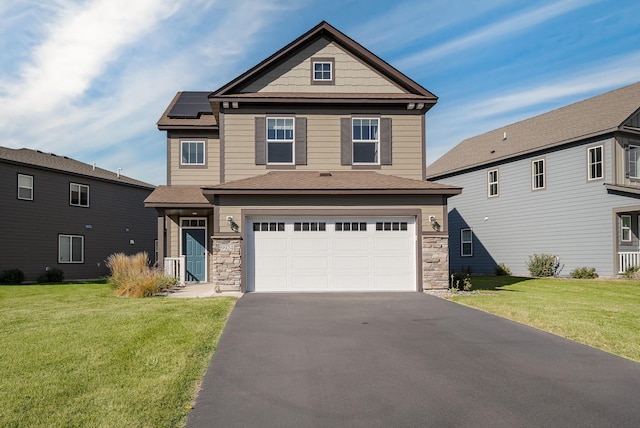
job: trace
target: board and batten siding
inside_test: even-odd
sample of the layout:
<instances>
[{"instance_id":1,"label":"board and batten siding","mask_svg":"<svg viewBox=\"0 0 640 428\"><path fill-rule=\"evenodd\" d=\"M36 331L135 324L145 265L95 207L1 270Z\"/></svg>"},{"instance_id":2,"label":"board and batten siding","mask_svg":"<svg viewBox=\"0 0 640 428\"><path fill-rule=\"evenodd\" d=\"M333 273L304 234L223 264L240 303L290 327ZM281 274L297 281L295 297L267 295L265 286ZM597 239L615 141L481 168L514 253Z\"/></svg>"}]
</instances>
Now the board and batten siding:
<instances>
[{"instance_id":1,"label":"board and batten siding","mask_svg":"<svg viewBox=\"0 0 640 428\"><path fill-rule=\"evenodd\" d=\"M217 134L213 135L182 135L172 134L168 139L169 148L168 153L170 175L167 182L171 185L213 185L220 184L220 141ZM181 166L181 141L205 141L205 148L206 166L187 167Z\"/></svg>"},{"instance_id":2,"label":"board and batten siding","mask_svg":"<svg viewBox=\"0 0 640 428\"><path fill-rule=\"evenodd\" d=\"M242 113L226 113L224 117L225 124L224 169L226 182L256 176L278 168L273 166L256 165L255 156L255 117L266 114ZM295 165L296 170L352 170L351 165L341 166L340 133L340 117L351 117L351 112L339 111L319 114L309 110L295 112L292 116L307 117L307 165ZM419 114L381 114L392 119L392 165L382 165L376 172L420 180L422 176L423 124L424 116ZM372 114L372 118L381 116Z\"/></svg>"},{"instance_id":3,"label":"board and batten siding","mask_svg":"<svg viewBox=\"0 0 640 428\"><path fill-rule=\"evenodd\" d=\"M109 255L118 252L129 254L146 251L150 258L154 258L154 242L156 238L156 211L144 207L143 201L151 193L151 189L138 188L66 173L8 164L0 162L0 194L2 198L0 214L0 271L17 268L23 271L26 281L34 281L44 274L47 267L61 269L68 280L99 278L110 274L105 262ZM58 238L59 234L84 236L84 263L58 263ZM17 173L34 176L34 199L30 201L17 200ZM70 206L70 183L89 185L89 207Z\"/></svg>"},{"instance_id":4,"label":"board and batten siding","mask_svg":"<svg viewBox=\"0 0 640 428\"><path fill-rule=\"evenodd\" d=\"M606 140L557 150L439 180L440 183L463 187L462 194L448 198L450 266L453 271L470 268L473 273L495 273L495 265L503 263L515 274L529 274L526 265L529 255L536 253L549 253L559 256L563 268L560 274L566 276L574 269L580 267L594 267L600 276L615 276L614 267L613 207L637 205L637 199L609 194L603 184L612 182L612 158L614 139ZM587 181L587 148L600 144L604 147L605 180ZM531 191L531 161L545 158L546 178L546 190ZM460 250L460 230L464 228L473 228L473 257L462 257ZM497 168L499 172L499 197L487 198L487 172Z\"/></svg>"},{"instance_id":5,"label":"board and batten siding","mask_svg":"<svg viewBox=\"0 0 640 428\"><path fill-rule=\"evenodd\" d=\"M411 210L420 209L422 213L421 219L423 232L433 232L429 220L429 216L435 216L440 225L444 225L443 217L444 213L444 208L442 204L442 197L438 195L431 196L409 195L383 196L332 196L312 195L290 196L237 196L225 195L220 197L220 207L218 220L219 232L231 232L226 218L231 215L239 225L243 209L255 210L323 210L327 212L324 216L330 216L332 211L337 209L346 210L378 210L383 209L396 210Z\"/></svg>"},{"instance_id":6,"label":"board and batten siding","mask_svg":"<svg viewBox=\"0 0 640 428\"><path fill-rule=\"evenodd\" d=\"M238 91L243 93L266 92L311 92L334 93L407 93L405 91L357 59L329 40L322 38L309 45L256 80ZM332 58L335 63L334 69L335 85L311 85L311 58Z\"/></svg>"}]
</instances>

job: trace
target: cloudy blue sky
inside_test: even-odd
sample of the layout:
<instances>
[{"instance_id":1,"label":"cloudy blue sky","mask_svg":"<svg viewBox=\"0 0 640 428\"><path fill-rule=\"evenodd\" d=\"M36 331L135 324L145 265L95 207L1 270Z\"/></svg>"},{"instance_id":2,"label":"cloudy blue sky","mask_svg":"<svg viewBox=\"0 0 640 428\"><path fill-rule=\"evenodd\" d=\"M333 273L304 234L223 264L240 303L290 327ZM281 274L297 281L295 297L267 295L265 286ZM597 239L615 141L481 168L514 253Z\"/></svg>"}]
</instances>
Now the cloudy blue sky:
<instances>
[{"instance_id":1,"label":"cloudy blue sky","mask_svg":"<svg viewBox=\"0 0 640 428\"><path fill-rule=\"evenodd\" d=\"M427 156L429 164L465 138L640 80L640 3L636 0L552 0L548 1L488 0L294 0L225 1L205 0L1 0L0 11L0 145L13 148L28 147L67 156L111 170L122 168L123 174L155 184L165 184L165 135L156 129L156 122L177 90L216 90L324 19L440 97L438 103L427 115Z\"/></svg>"}]
</instances>

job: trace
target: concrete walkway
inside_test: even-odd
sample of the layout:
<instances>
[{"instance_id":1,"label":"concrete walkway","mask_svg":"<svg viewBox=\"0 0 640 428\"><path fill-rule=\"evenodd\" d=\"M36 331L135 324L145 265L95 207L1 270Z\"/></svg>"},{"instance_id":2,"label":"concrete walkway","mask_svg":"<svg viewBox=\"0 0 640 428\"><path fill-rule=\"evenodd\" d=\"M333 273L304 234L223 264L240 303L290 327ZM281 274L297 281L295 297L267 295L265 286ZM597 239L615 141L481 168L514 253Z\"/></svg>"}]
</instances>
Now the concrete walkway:
<instances>
[{"instance_id":1,"label":"concrete walkway","mask_svg":"<svg viewBox=\"0 0 640 428\"><path fill-rule=\"evenodd\" d=\"M365 428L385 427L520 427L640 427L640 364L495 316L422 293L248 294L239 299L228 321L187 423L187 428L216 427L333 427Z\"/></svg>"},{"instance_id":2,"label":"concrete walkway","mask_svg":"<svg viewBox=\"0 0 640 428\"><path fill-rule=\"evenodd\" d=\"M195 284L188 284L167 295L170 298L195 298L218 297L226 297L231 296L240 298L244 293L237 291L226 291L216 292L214 284L208 283L197 283Z\"/></svg>"}]
</instances>

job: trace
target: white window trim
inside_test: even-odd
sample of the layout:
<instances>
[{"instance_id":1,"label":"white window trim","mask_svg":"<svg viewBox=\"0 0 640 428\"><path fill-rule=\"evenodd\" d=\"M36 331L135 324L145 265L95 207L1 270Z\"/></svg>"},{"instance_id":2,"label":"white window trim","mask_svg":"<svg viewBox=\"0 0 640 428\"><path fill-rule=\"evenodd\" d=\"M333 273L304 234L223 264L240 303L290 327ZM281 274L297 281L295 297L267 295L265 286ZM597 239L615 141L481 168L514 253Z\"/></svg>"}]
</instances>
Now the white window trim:
<instances>
[{"instance_id":1,"label":"white window trim","mask_svg":"<svg viewBox=\"0 0 640 428\"><path fill-rule=\"evenodd\" d=\"M542 190L546 189L547 180L546 177L546 163L544 158L536 159L531 161L531 179L532 177L531 186L531 190ZM539 162L543 163L542 164L542 172L538 175L541 175L543 180L543 186L539 187L536 187L536 178L535 167L534 165Z\"/></svg>"},{"instance_id":2,"label":"white window trim","mask_svg":"<svg viewBox=\"0 0 640 428\"><path fill-rule=\"evenodd\" d=\"M291 116L284 117L276 116L267 116L265 125L266 141L266 153L265 151L266 161L267 165L295 165L295 129L296 125L295 117ZM292 139L269 139L269 119L290 119L292 122ZM292 153L291 162L269 162L269 143L284 143L291 144L291 149Z\"/></svg>"},{"instance_id":3,"label":"white window trim","mask_svg":"<svg viewBox=\"0 0 640 428\"><path fill-rule=\"evenodd\" d=\"M89 187L90 186L77 183L70 183L69 202L71 206L85 207L89 207L90 205L89 192ZM84 189L82 188L86 188L87 196L87 202L85 206L81 202L82 198L80 197L81 193L81 189ZM78 203L74 204L72 199L73 187L77 185L78 197Z\"/></svg>"},{"instance_id":4,"label":"white window trim","mask_svg":"<svg viewBox=\"0 0 640 428\"><path fill-rule=\"evenodd\" d=\"M487 173L487 195L489 198L493 198L499 196L499 170L497 169L492 169L494 170L489 170ZM491 193L492 185L494 185L495 183L496 193L494 194ZM495 181L491 181L491 174L495 172Z\"/></svg>"},{"instance_id":5,"label":"white window trim","mask_svg":"<svg viewBox=\"0 0 640 428\"><path fill-rule=\"evenodd\" d=\"M351 150L352 154L351 165L380 165L380 135L381 131L380 127L381 123L380 118L376 117L358 117L352 118L351 125L351 143L352 145ZM361 139L357 140L353 138L354 120L375 120L377 123L377 139L370 139L365 140ZM354 159L355 152L354 147L355 143L372 143L376 143L376 162L356 162Z\"/></svg>"},{"instance_id":6,"label":"white window trim","mask_svg":"<svg viewBox=\"0 0 640 428\"><path fill-rule=\"evenodd\" d=\"M320 82L329 82L333 81L333 66L332 62L328 61L313 61L312 64L312 76L313 81ZM328 64L329 66L329 77L328 79L322 78L318 79L315 74L316 72L315 68L316 64Z\"/></svg>"},{"instance_id":7,"label":"white window trim","mask_svg":"<svg viewBox=\"0 0 640 428\"><path fill-rule=\"evenodd\" d=\"M18 174L17 185L17 196L19 200L33 200L34 198L34 178L32 175L24 174ZM22 177L26 177L30 178L31 183L30 187L20 185L20 178ZM28 198L20 197L20 189L29 189L30 191L30 197Z\"/></svg>"},{"instance_id":8,"label":"white window trim","mask_svg":"<svg viewBox=\"0 0 640 428\"><path fill-rule=\"evenodd\" d=\"M84 236L80 235L75 235L60 234L58 237L58 263L63 264L80 264L84 263ZM72 255L73 257L73 246L72 242L74 238L81 238L81 257L80 261L74 261ZM64 261L61 257L62 253L61 242L62 244L62 238L69 238L70 242L69 249L70 252L68 261Z\"/></svg>"},{"instance_id":9,"label":"white window trim","mask_svg":"<svg viewBox=\"0 0 640 428\"><path fill-rule=\"evenodd\" d=\"M473 256L473 233L472 228L463 228L465 229L461 229L460 236L461 241L461 245L460 249L461 257L469 257ZM464 250L464 246L465 244L469 244L470 249L470 253L469 254L465 254ZM464 236L466 231L469 231L470 236L470 240L464 240Z\"/></svg>"},{"instance_id":10,"label":"white window trim","mask_svg":"<svg viewBox=\"0 0 640 428\"><path fill-rule=\"evenodd\" d=\"M622 242L632 242L632 220L631 215L621 215L620 218L620 238ZM624 226L624 219L627 218L629 222L629 226ZM628 232L628 237L626 240L625 237L625 231Z\"/></svg>"},{"instance_id":11,"label":"white window trim","mask_svg":"<svg viewBox=\"0 0 640 428\"><path fill-rule=\"evenodd\" d=\"M588 181L599 180L604 178L604 145L599 145L597 146L589 147L587 150L587 175ZM599 163L601 167L600 168L602 176L597 177L591 177L592 166L598 162L591 162L591 151L599 149L601 155L600 157L601 159Z\"/></svg>"},{"instance_id":12,"label":"white window trim","mask_svg":"<svg viewBox=\"0 0 640 428\"><path fill-rule=\"evenodd\" d=\"M204 140L180 140L180 165L185 166L202 166L206 165L206 145ZM203 155L202 162L184 162L182 154L183 152L183 148L184 144L190 144L193 143L202 144L202 149Z\"/></svg>"}]
</instances>

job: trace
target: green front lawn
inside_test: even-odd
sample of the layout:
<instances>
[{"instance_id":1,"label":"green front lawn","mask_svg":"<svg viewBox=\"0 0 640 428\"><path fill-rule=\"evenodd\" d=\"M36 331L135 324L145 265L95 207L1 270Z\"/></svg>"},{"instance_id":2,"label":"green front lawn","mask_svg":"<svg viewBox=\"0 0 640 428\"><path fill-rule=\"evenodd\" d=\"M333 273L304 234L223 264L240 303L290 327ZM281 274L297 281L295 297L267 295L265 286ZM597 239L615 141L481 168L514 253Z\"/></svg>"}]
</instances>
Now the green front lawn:
<instances>
[{"instance_id":1,"label":"green front lawn","mask_svg":"<svg viewBox=\"0 0 640 428\"><path fill-rule=\"evenodd\" d=\"M581 280L550 278L532 278L500 276L496 277L472 277L473 290L479 290L479 294L464 296L460 295L452 297L454 301L528 325L640 362L640 282L623 280Z\"/></svg>"},{"instance_id":2,"label":"green front lawn","mask_svg":"<svg viewBox=\"0 0 640 428\"><path fill-rule=\"evenodd\" d=\"M143 299L117 298L108 284L67 284L55 285L0 286L0 427L55 427L59 426L134 427L183 426L200 380L215 349L222 329L235 302L234 298L184 299L151 298Z\"/></svg>"}]
</instances>

